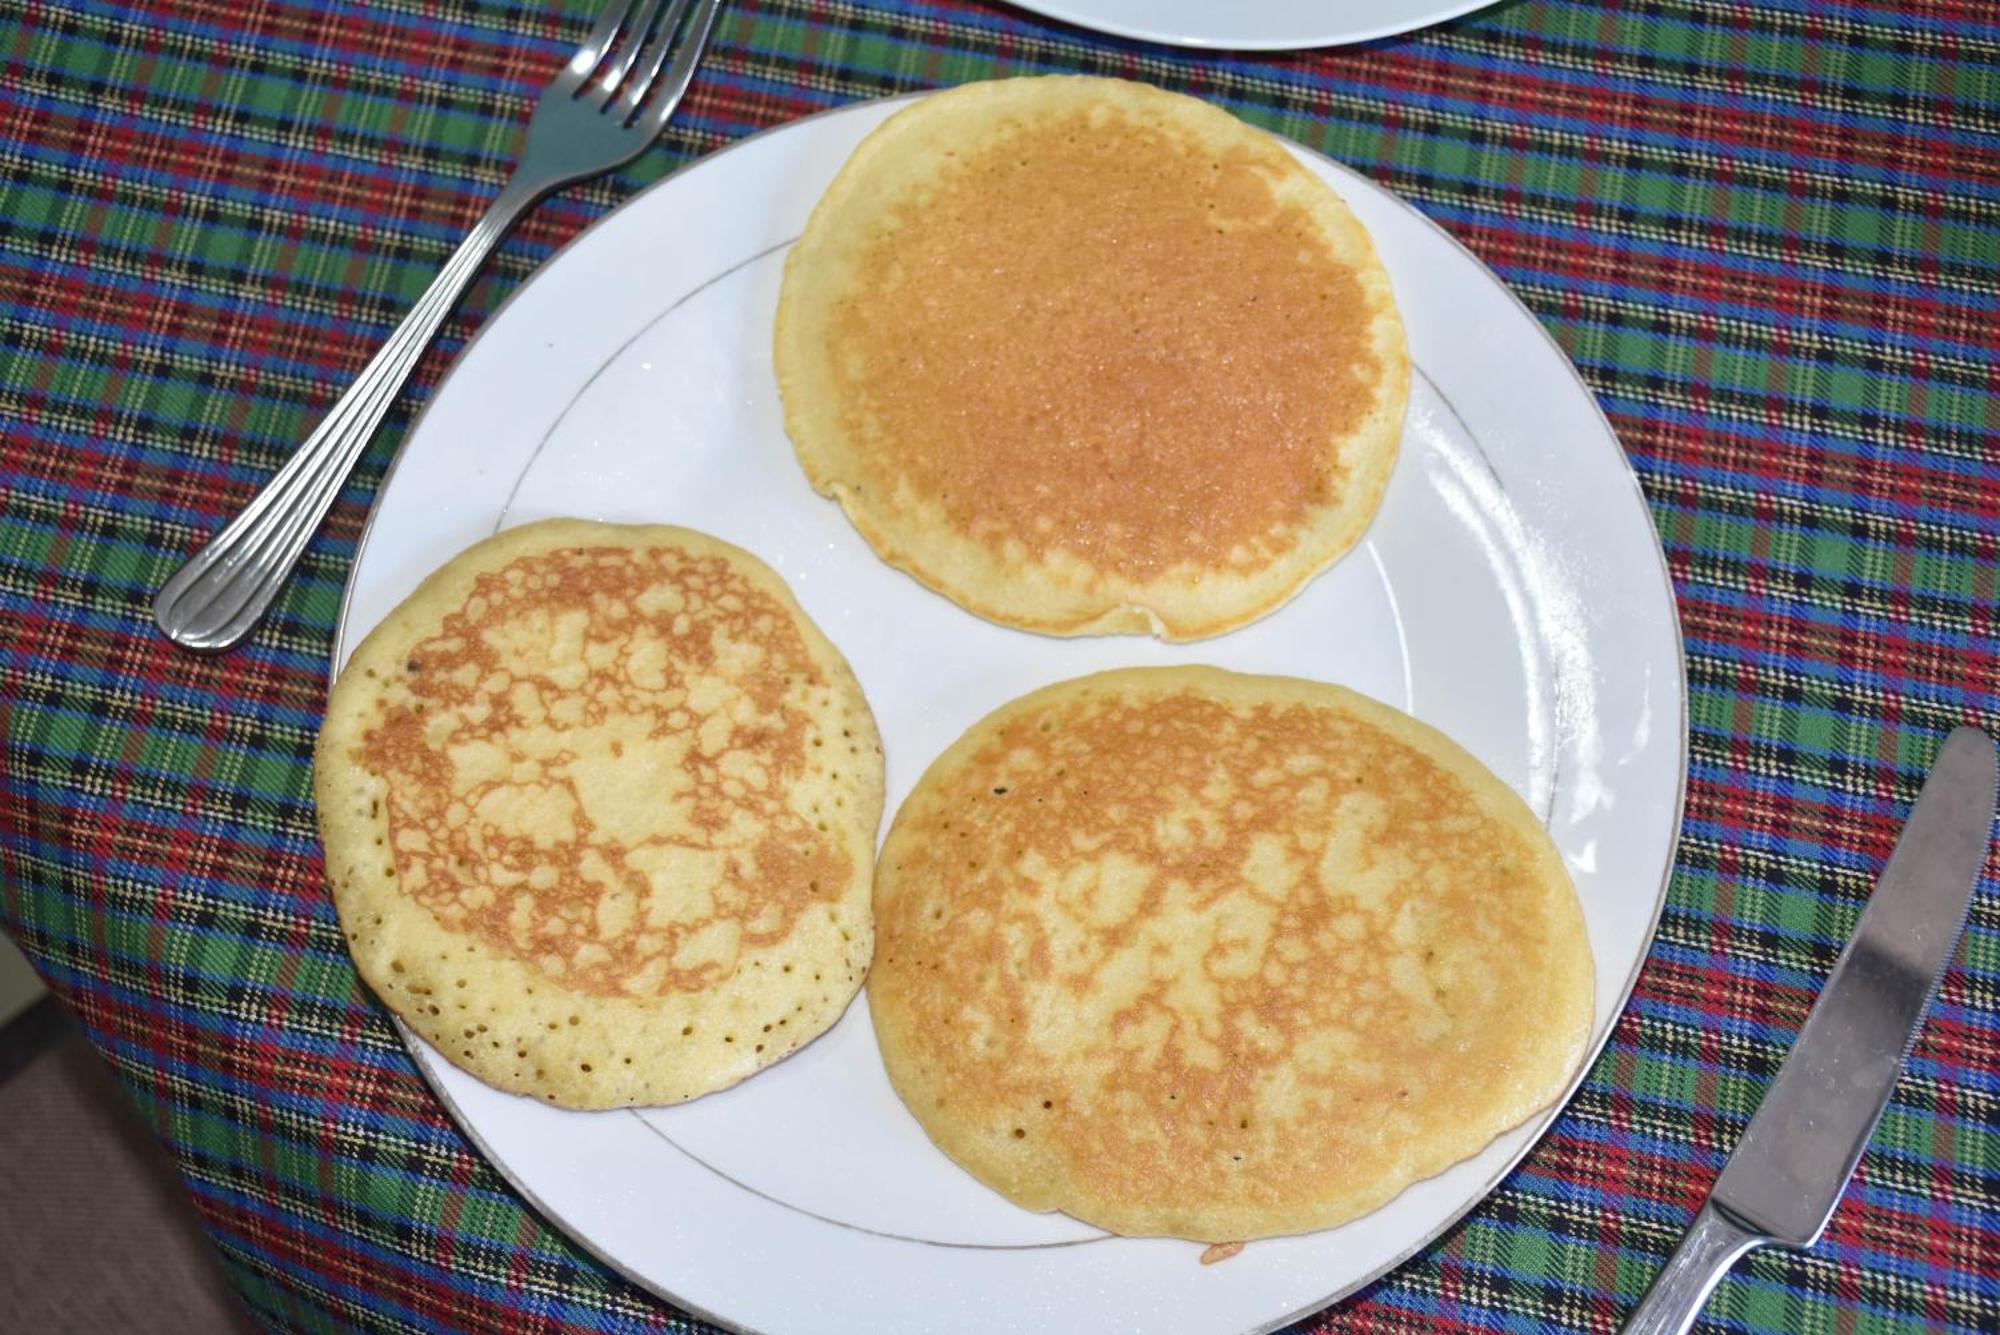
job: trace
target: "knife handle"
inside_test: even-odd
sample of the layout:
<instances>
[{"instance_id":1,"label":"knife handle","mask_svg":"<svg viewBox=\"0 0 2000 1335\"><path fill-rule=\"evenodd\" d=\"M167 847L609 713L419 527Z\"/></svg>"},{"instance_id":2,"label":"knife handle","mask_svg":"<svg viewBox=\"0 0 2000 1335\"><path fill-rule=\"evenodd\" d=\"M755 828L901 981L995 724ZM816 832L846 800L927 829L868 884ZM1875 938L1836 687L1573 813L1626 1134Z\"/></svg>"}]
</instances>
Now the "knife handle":
<instances>
[{"instance_id":1,"label":"knife handle","mask_svg":"<svg viewBox=\"0 0 2000 1335\"><path fill-rule=\"evenodd\" d=\"M1687 1335L1710 1294L1738 1258L1771 1239L1738 1226L1713 1205L1705 1202L1694 1222L1622 1328L1623 1335Z\"/></svg>"}]
</instances>

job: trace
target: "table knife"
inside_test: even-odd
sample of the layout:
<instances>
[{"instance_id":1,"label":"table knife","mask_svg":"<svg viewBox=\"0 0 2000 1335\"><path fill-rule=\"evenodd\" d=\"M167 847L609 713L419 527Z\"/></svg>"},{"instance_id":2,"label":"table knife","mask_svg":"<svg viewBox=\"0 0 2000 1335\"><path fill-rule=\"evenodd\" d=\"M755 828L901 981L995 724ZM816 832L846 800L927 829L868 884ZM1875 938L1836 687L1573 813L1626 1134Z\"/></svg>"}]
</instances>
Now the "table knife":
<instances>
[{"instance_id":1,"label":"table knife","mask_svg":"<svg viewBox=\"0 0 2000 1335\"><path fill-rule=\"evenodd\" d=\"M1887 1103L1958 940L1986 854L1996 797L1996 755L1993 741L1976 729L1961 726L1946 739L1858 923L1802 1029L1692 1225L1623 1328L1627 1335L1680 1335L1690 1329L1708 1296L1737 1258L1760 1245L1807 1248L1819 1239Z\"/></svg>"}]
</instances>

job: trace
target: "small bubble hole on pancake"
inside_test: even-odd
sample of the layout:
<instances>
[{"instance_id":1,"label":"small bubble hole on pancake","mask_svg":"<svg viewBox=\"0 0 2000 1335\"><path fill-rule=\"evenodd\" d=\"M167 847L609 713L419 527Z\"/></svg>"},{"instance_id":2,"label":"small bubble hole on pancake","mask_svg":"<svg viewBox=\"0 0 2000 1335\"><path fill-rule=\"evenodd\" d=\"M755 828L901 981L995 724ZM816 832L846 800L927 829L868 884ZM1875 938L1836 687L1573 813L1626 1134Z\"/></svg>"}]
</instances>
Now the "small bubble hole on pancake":
<instances>
[{"instance_id":1,"label":"small bubble hole on pancake","mask_svg":"<svg viewBox=\"0 0 2000 1335\"><path fill-rule=\"evenodd\" d=\"M1122 81L1064 76L977 83L930 96L890 119L862 144L820 202L788 260L774 343L788 431L812 485L837 499L879 555L975 612L1007 624L1054 634L1145 632L1183 640L1220 633L1274 609L1356 543L1377 508L1400 436L1409 367L1388 279L1365 233L1337 195L1270 136L1201 101Z\"/></svg>"},{"instance_id":2,"label":"small bubble hole on pancake","mask_svg":"<svg viewBox=\"0 0 2000 1335\"><path fill-rule=\"evenodd\" d=\"M333 687L316 752L315 791L334 901L359 973L393 1010L448 1059L494 1086L577 1109L677 1102L732 1084L796 1049L833 1023L859 988L873 947L868 897L882 797L881 744L858 682L772 570L746 552L688 529L554 520L510 530L464 551L429 579L361 644Z\"/></svg>"},{"instance_id":3,"label":"small bubble hole on pancake","mask_svg":"<svg viewBox=\"0 0 2000 1335\"><path fill-rule=\"evenodd\" d=\"M1114 1232L1230 1242L1332 1227L1377 1208L1411 1184L1466 1158L1562 1094L1580 1061L1592 1019L1592 965L1579 904L1557 850L1522 801L1465 751L1409 716L1336 686L1199 667L1119 670L1052 686L997 709L934 762L899 811L878 862L870 1006L887 1069L900 1096L942 1151L1009 1199L1034 1210L1059 1210Z\"/></svg>"}]
</instances>

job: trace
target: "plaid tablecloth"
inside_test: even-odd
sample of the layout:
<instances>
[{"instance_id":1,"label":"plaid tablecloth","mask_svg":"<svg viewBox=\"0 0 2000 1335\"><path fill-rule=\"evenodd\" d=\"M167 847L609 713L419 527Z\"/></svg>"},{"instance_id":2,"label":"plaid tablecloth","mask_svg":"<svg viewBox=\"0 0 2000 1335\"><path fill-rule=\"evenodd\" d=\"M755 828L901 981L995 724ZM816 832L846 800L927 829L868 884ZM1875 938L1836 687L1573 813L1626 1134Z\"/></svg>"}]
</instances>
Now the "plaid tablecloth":
<instances>
[{"instance_id":1,"label":"plaid tablecloth","mask_svg":"<svg viewBox=\"0 0 2000 1335\"><path fill-rule=\"evenodd\" d=\"M1443 1240L1306 1329L1612 1330L1720 1168L1847 934L1936 740L1960 720L1999 729L2000 354L2000 24L1987 0L1581 3L1517 0L1439 29L1342 51L1257 58L1186 53L1099 37L994 5L731 0L688 103L656 152L543 208L506 246L459 313L255 642L225 659L190 658L151 633L145 604L173 565L287 455L412 301L501 180L530 99L589 24L584 8L488 0L0 0L0 916L116 1067L174 1155L246 1301L274 1329L695 1329L698 1324L618 1279L524 1207L448 1121L350 968L322 881L307 779L339 594L385 454L470 331L550 250L636 186L745 133L850 100L998 74L1067 69L1139 77L1199 94L1336 156L1404 195L1481 255L1547 323L1597 393L1640 474L1671 561L1685 627L1692 727L1686 824L1662 928L1632 1003L1580 1094L1524 1165ZM1720 1289L1709 1328L1746 1331L2000 1330L2000 900L1990 870L1957 964L1860 1174L1818 1249L1756 1254Z\"/></svg>"}]
</instances>

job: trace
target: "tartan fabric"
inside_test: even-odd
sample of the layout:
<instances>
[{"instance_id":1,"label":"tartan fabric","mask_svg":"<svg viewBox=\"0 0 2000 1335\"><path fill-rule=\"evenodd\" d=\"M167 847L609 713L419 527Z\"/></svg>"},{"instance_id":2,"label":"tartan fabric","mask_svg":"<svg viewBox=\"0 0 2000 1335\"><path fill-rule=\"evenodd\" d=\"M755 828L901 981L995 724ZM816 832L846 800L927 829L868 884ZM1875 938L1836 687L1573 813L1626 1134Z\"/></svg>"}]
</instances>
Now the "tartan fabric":
<instances>
[{"instance_id":1,"label":"tartan fabric","mask_svg":"<svg viewBox=\"0 0 2000 1335\"><path fill-rule=\"evenodd\" d=\"M281 461L394 325L503 177L529 100L588 24L587 6L493 0L3 0L0 25L0 918L83 1021L171 1150L245 1300L275 1330L697 1330L696 1323L615 1277L526 1209L453 1128L351 972L322 884L307 779L339 591L387 451L470 331L555 246L636 186L745 133L853 99L1004 73L1067 69L1136 76L1199 94L1351 163L1414 202L1491 264L1557 335L1605 406L1641 476L1672 565L1685 629L1692 732L1686 825L1661 931L1635 997L1580 1094L1525 1164L1441 1242L1302 1330L1613 1330L1673 1242L1736 1138L1850 929L1937 739L1960 720L2000 730L2000 399L1993 394L2000 343L2000 18L1977 0L1575 3L1517 0L1437 29L1342 51L1261 57L1185 53L1098 37L998 6L908 1L731 0L686 108L646 159L545 205L505 246L426 361L272 618L247 648L211 661L174 652L150 631L146 600L179 558ZM1711 1302L1708 1329L1744 1331L2000 1331L2000 902L1990 866L1964 947L1855 1185L1814 1251L1753 1255Z\"/></svg>"}]
</instances>

